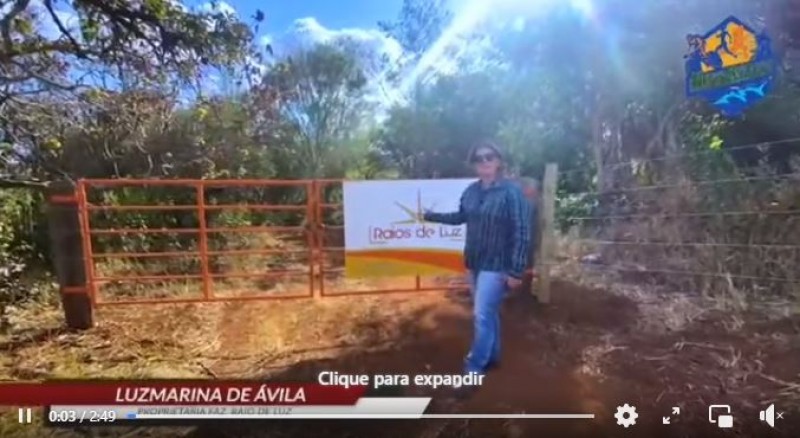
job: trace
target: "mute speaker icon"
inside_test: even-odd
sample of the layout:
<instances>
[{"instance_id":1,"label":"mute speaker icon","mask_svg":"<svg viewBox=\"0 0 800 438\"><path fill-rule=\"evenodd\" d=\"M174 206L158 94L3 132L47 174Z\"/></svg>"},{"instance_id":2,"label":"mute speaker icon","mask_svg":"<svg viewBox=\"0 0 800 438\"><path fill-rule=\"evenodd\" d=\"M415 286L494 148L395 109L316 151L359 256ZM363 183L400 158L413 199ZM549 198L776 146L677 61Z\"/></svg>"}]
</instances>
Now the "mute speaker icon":
<instances>
[{"instance_id":1,"label":"mute speaker icon","mask_svg":"<svg viewBox=\"0 0 800 438\"><path fill-rule=\"evenodd\" d=\"M766 422L769 426L774 428L775 420L775 408L773 403L765 410L760 412L759 416L761 421Z\"/></svg>"}]
</instances>

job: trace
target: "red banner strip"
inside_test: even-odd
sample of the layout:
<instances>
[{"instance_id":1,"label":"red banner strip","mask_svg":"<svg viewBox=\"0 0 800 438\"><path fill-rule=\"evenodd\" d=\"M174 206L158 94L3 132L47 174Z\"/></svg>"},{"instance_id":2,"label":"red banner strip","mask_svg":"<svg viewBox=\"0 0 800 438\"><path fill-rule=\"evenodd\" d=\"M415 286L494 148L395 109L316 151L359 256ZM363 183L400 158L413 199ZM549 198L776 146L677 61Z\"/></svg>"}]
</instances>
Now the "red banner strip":
<instances>
[{"instance_id":1,"label":"red banner strip","mask_svg":"<svg viewBox=\"0 0 800 438\"><path fill-rule=\"evenodd\" d=\"M96 405L310 405L354 405L366 392L366 386L326 386L315 384L263 382L203 381L61 381L37 383L0 383L0 406Z\"/></svg>"}]
</instances>

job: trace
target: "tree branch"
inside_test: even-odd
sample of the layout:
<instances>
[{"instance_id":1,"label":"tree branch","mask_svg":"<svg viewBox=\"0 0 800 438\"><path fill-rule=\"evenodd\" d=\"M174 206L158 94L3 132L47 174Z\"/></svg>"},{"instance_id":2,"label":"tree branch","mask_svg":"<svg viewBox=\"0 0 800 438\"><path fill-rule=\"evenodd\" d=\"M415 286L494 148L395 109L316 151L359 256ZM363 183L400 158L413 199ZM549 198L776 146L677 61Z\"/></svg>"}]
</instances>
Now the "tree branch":
<instances>
[{"instance_id":1,"label":"tree branch","mask_svg":"<svg viewBox=\"0 0 800 438\"><path fill-rule=\"evenodd\" d=\"M15 48L12 47L0 53L0 63L9 61L17 56L21 56L37 54L43 54L51 52L58 52L66 54L72 54L78 57L78 54L74 52L74 48L71 43L67 43L62 41L54 41L49 43L39 44L34 44L28 43ZM86 55L90 54L96 56L100 56L102 53L90 51L83 47L82 53Z\"/></svg>"},{"instance_id":2,"label":"tree branch","mask_svg":"<svg viewBox=\"0 0 800 438\"><path fill-rule=\"evenodd\" d=\"M11 26L14 19L28 7L30 0L17 0L6 15L0 20L0 33L2 33L4 47L6 52L11 52L13 48L13 40L11 34Z\"/></svg>"},{"instance_id":3,"label":"tree branch","mask_svg":"<svg viewBox=\"0 0 800 438\"><path fill-rule=\"evenodd\" d=\"M46 77L38 73L31 71L26 67L20 64L15 62L16 66L22 70L27 70L28 75L28 79L33 79L38 81L50 87L55 88L66 91L72 91L80 87L82 84L65 84L56 82L52 79ZM20 77L16 79L23 79Z\"/></svg>"},{"instance_id":4,"label":"tree branch","mask_svg":"<svg viewBox=\"0 0 800 438\"><path fill-rule=\"evenodd\" d=\"M33 189L44 189L48 187L49 183L35 180L21 180L13 178L0 177L0 189L12 189L16 188Z\"/></svg>"},{"instance_id":5,"label":"tree branch","mask_svg":"<svg viewBox=\"0 0 800 438\"><path fill-rule=\"evenodd\" d=\"M149 37L141 30L136 22L138 20L144 23L157 27L162 36L166 30L158 17L152 14L146 13L142 9L137 10L126 8L120 8L112 6L107 0L81 0L80 3L97 9L104 13L111 22L125 29L133 35L149 44L154 51L157 51L158 47L153 41L153 36Z\"/></svg>"},{"instance_id":6,"label":"tree branch","mask_svg":"<svg viewBox=\"0 0 800 438\"><path fill-rule=\"evenodd\" d=\"M80 59L88 59L88 57L81 47L81 46L64 25L61 21L54 9L52 4L52 0L44 0L44 5L53 20L61 33L69 40L74 49L75 55Z\"/></svg>"}]
</instances>

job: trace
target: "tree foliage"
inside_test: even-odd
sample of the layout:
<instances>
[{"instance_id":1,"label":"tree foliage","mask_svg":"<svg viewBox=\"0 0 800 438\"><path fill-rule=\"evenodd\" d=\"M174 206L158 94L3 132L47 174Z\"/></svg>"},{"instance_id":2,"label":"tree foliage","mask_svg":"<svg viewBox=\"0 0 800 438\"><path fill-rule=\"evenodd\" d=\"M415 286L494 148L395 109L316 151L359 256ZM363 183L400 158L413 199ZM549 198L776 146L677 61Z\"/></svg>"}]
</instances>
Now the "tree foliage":
<instances>
[{"instance_id":1,"label":"tree foliage","mask_svg":"<svg viewBox=\"0 0 800 438\"><path fill-rule=\"evenodd\" d=\"M298 53L277 65L265 76L259 88L278 93L282 126L279 136L293 147L282 151L290 156L275 158L282 162L293 161L296 167L286 170L291 174L300 177L322 176L332 172L341 174L344 164L330 161L336 157L335 150L345 148L363 131L369 108L365 100L366 77L358 61L345 45L341 47L329 45L319 45L309 50Z\"/></svg>"},{"instance_id":2,"label":"tree foliage","mask_svg":"<svg viewBox=\"0 0 800 438\"><path fill-rule=\"evenodd\" d=\"M377 24L379 28L398 41L405 50L417 57L421 56L440 36L442 32L447 26L452 18L452 13L447 9L445 0L404 0L401 8L395 21L382 21Z\"/></svg>"},{"instance_id":3,"label":"tree foliage","mask_svg":"<svg viewBox=\"0 0 800 438\"><path fill-rule=\"evenodd\" d=\"M236 16L212 8L192 10L172 0L13 0L5 3L0 18L0 180L7 187L37 187L56 178L312 178L461 177L469 174L464 157L475 140L494 137L505 149L513 174L540 177L546 162L557 162L562 170L559 205L571 211L591 211L599 200L577 194L654 181L658 178L740 174L765 158L776 169L788 173L795 152L725 152L743 144L800 137L800 92L797 85L800 7L795 0L712 0L632 2L620 0L595 0L593 13L584 16L564 2L512 26L479 25L449 42L457 16L440 0L405 0L397 16L377 26L404 48L406 55L383 77L400 103L375 98L372 69L355 40L325 42L274 60L253 45L255 29ZM785 61L777 90L743 119L723 120L703 104L684 100L682 61L686 32L702 32L730 14L767 27ZM5 210L0 222L0 265L16 266L47 257L46 239L41 239L40 195L28 190L2 190L0 196ZM451 65L447 74L415 78L418 62L438 45L461 43L475 37L474 49L488 41L492 47L476 60L455 58L460 50L443 50L433 64ZM712 150L715 154L676 169L642 164L612 171L603 170L613 163L638 162L665 155ZM148 195L128 191L99 202L179 202L175 193L153 191ZM127 226L164 226L190 220L179 216L148 217L132 216ZM295 190L247 193L252 202L301 199ZM225 73L238 86L212 94L207 86L210 71ZM240 225L264 220L253 214L225 218ZM186 243L176 239L156 243L159 248L178 247ZM214 192L218 202L232 201L234 193ZM254 17L257 26L265 14L259 10ZM127 250L142 242L122 242Z\"/></svg>"},{"instance_id":4,"label":"tree foliage","mask_svg":"<svg viewBox=\"0 0 800 438\"><path fill-rule=\"evenodd\" d=\"M185 85L196 82L205 68L243 63L249 55L252 30L235 17L219 12L191 12L182 5L168 0L115 0L111 1L79 0L69 3L60 3L54 0L13 0L0 21L0 130L3 154L29 166L26 170L42 176L68 176L64 170L53 166L52 158L58 154L68 136L82 130L90 138L103 137L102 142L119 147L122 139L129 145L137 137L123 132L145 130L146 119L174 108L174 98ZM112 134L99 125L115 121ZM5 169L4 173L19 173L22 169Z\"/></svg>"}]
</instances>

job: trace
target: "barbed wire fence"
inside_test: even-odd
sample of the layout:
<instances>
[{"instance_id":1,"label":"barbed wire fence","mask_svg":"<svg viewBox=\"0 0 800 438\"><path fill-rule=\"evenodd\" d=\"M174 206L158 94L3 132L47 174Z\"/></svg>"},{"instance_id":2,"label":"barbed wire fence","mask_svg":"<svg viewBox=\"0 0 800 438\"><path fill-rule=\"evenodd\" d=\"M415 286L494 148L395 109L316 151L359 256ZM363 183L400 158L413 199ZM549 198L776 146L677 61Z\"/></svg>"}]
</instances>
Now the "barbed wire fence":
<instances>
[{"instance_id":1,"label":"barbed wire fence","mask_svg":"<svg viewBox=\"0 0 800 438\"><path fill-rule=\"evenodd\" d=\"M624 282L656 284L672 290L718 296L722 294L736 298L743 306L751 296L764 295L800 298L800 166L800 137L718 149L666 155L656 158L629 160L604 166L599 169L573 169L559 172L559 180L598 170L613 181L613 185L604 189L559 195L555 211L559 235L552 265L577 267L577 273L611 275Z\"/></svg>"}]
</instances>

